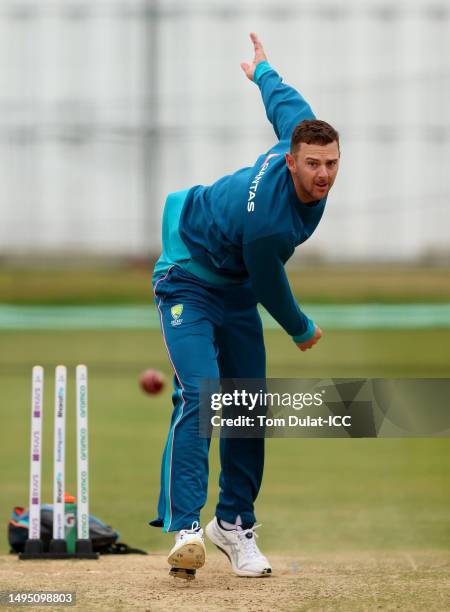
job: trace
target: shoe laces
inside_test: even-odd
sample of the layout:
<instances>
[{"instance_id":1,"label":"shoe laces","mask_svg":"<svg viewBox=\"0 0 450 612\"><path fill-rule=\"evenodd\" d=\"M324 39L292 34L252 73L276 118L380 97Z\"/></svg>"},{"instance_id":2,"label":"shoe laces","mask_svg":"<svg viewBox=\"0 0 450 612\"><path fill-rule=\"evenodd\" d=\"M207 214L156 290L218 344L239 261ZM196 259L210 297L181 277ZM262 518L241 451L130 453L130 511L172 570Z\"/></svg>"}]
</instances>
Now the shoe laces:
<instances>
[{"instance_id":1,"label":"shoe laces","mask_svg":"<svg viewBox=\"0 0 450 612\"><path fill-rule=\"evenodd\" d=\"M256 528L261 527L261 524L257 524L250 528L243 530L238 530L236 531L240 544L241 544L245 554L249 557L259 557L261 553L256 543L256 539L258 535L255 531Z\"/></svg>"},{"instance_id":2,"label":"shoe laces","mask_svg":"<svg viewBox=\"0 0 450 612\"><path fill-rule=\"evenodd\" d=\"M181 540L187 535L197 534L201 536L203 535L203 531L200 527L198 522L194 521L192 524L191 529L187 529L181 530L177 533L176 537L176 541Z\"/></svg>"}]
</instances>

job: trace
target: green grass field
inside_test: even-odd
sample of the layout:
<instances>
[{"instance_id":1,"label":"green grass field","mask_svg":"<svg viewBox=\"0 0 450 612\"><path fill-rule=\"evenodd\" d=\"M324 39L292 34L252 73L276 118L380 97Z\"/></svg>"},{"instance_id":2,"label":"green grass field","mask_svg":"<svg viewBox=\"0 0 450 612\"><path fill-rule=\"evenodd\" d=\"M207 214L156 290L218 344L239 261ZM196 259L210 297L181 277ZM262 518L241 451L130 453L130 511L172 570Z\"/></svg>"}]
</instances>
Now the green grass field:
<instances>
[{"instance_id":1,"label":"green grass field","mask_svg":"<svg viewBox=\"0 0 450 612\"><path fill-rule=\"evenodd\" d=\"M150 260L121 262L75 261L69 260L52 259L48 260L36 260L31 267L30 260L5 262L0 266L0 303L19 304L97 304L148 303L151 299L151 264ZM301 303L365 303L369 302L386 303L439 303L450 302L450 276L448 267L403 265L399 264L334 266L330 265L300 265L294 262L287 266L291 287Z\"/></svg>"},{"instance_id":2,"label":"green grass field","mask_svg":"<svg viewBox=\"0 0 450 612\"><path fill-rule=\"evenodd\" d=\"M82 361L90 367L90 445L91 511L119 530L124 541L132 545L154 551L167 549L167 537L145 523L154 516L159 483L160 457L170 416L170 388L156 399L143 395L136 382L140 371L151 366L171 375L159 331L0 332L1 427L2 439L0 450L0 519L2 524L0 553L7 552L6 527L12 506L28 504L30 381L32 365L39 363L47 368L44 474L44 499L50 502L53 369L60 362L70 367L68 443L68 457L74 457L74 365ZM448 549L450 488L450 439L273 439L268 441L265 477L257 508L257 518L263 525L260 542L265 550L283 553L341 551L436 551ZM300 353L283 332L270 331L266 334L269 376L277 377L448 377L450 373L450 334L448 330L365 331L336 331L326 333L320 344L307 354ZM211 473L208 506L204 509L203 522L212 516L217 495L217 439L211 447ZM67 469L67 491L75 493L75 461Z\"/></svg>"}]
</instances>

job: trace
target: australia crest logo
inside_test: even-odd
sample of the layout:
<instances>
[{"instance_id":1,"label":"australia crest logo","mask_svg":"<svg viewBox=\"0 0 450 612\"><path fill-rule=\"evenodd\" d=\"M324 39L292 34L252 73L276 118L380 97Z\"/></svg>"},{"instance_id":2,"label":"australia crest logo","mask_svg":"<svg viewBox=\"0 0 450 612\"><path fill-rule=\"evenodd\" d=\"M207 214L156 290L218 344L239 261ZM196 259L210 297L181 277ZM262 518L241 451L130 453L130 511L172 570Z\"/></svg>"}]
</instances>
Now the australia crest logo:
<instances>
[{"instance_id":1,"label":"australia crest logo","mask_svg":"<svg viewBox=\"0 0 450 612\"><path fill-rule=\"evenodd\" d=\"M183 319L180 318L183 312L183 306L182 304L179 304L172 306L170 310L172 318L171 325L173 326L177 326L181 324L183 320Z\"/></svg>"}]
</instances>

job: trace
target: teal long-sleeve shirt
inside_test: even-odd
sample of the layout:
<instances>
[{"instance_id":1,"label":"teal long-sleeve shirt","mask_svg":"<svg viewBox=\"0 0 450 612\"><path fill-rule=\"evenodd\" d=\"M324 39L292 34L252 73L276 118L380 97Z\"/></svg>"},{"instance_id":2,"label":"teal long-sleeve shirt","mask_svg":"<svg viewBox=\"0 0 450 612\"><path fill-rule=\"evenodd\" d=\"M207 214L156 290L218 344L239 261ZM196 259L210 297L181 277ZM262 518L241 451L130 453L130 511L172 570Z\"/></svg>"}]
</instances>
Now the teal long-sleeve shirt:
<instances>
[{"instance_id":1,"label":"teal long-sleeve shirt","mask_svg":"<svg viewBox=\"0 0 450 612\"><path fill-rule=\"evenodd\" d=\"M309 105L295 89L283 83L279 75L266 61L256 67L255 80L261 92L268 119L272 123L278 142L256 160L254 166L240 169L236 173L224 177L209 186L196 185L189 190L179 218L179 236L198 268L211 272L230 282L249 279L258 300L296 342L307 341L314 333L314 324L301 310L290 288L284 265L292 255L296 247L308 239L316 228L323 214L326 198L312 204L305 205L298 198L285 159L285 153L289 151L291 135L295 127L304 119L313 119L314 115Z\"/></svg>"}]
</instances>

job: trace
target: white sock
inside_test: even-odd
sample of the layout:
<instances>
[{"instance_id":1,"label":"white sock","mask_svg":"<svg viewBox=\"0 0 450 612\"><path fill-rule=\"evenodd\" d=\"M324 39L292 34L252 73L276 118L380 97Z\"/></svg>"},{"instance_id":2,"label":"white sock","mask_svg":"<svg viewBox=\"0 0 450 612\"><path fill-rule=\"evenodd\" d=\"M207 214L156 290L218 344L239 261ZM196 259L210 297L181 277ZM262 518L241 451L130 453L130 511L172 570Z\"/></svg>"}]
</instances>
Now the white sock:
<instances>
[{"instance_id":1,"label":"white sock","mask_svg":"<svg viewBox=\"0 0 450 612\"><path fill-rule=\"evenodd\" d=\"M236 520L235 524L232 524L228 522L221 519L219 519L219 524L223 529L228 530L242 530L242 521L240 515L236 516Z\"/></svg>"}]
</instances>

